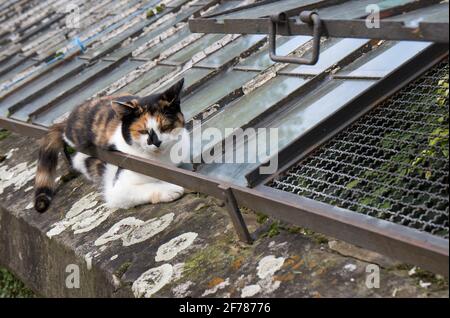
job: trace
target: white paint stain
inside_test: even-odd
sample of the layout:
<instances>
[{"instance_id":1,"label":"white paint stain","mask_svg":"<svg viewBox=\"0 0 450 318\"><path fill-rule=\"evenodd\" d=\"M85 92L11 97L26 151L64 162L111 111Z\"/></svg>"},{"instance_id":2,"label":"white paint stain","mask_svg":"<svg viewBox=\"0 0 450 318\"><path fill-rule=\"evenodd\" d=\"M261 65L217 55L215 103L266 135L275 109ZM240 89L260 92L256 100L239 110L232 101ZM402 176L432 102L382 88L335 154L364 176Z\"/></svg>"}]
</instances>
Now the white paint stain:
<instances>
[{"instance_id":1,"label":"white paint stain","mask_svg":"<svg viewBox=\"0 0 450 318\"><path fill-rule=\"evenodd\" d=\"M189 289L190 287L194 285L195 284L191 281L187 281L187 282L181 284L172 289L172 291L175 297L179 298L183 298L188 296L192 293L191 292Z\"/></svg>"},{"instance_id":2,"label":"white paint stain","mask_svg":"<svg viewBox=\"0 0 450 318\"><path fill-rule=\"evenodd\" d=\"M105 204L98 205L97 197L97 193L89 193L74 204L73 205L63 220L53 224L52 228L47 232L47 236L50 238L61 233L65 230L69 228L74 231L74 234L78 234L87 232L93 229L105 221L116 209L108 209Z\"/></svg>"},{"instance_id":3,"label":"white paint stain","mask_svg":"<svg viewBox=\"0 0 450 318\"><path fill-rule=\"evenodd\" d=\"M166 229L174 219L174 213L169 213L160 217L151 219L147 221L139 227L125 236L122 240L124 246L130 246L144 241L150 238Z\"/></svg>"},{"instance_id":4,"label":"white paint stain","mask_svg":"<svg viewBox=\"0 0 450 318\"><path fill-rule=\"evenodd\" d=\"M118 222L112 226L109 230L98 238L94 243L95 246L100 246L112 241L120 239L127 235L132 231L143 224L145 222L134 217L129 217L124 219L123 219Z\"/></svg>"},{"instance_id":5,"label":"white paint stain","mask_svg":"<svg viewBox=\"0 0 450 318\"><path fill-rule=\"evenodd\" d=\"M212 288L210 289L205 290L201 297L204 297L213 294L217 293L218 290L223 289L227 286L230 285L229 278L226 279L226 280L218 284Z\"/></svg>"},{"instance_id":6,"label":"white paint stain","mask_svg":"<svg viewBox=\"0 0 450 318\"><path fill-rule=\"evenodd\" d=\"M260 287L261 286L262 289L265 294L270 294L272 293L280 287L281 283L280 281L276 280L274 280L272 276L269 276L262 280L261 279L258 283Z\"/></svg>"},{"instance_id":7,"label":"white paint stain","mask_svg":"<svg viewBox=\"0 0 450 318\"><path fill-rule=\"evenodd\" d=\"M427 288L431 286L432 284L429 282L425 282L421 280L420 279L419 285L423 288Z\"/></svg>"},{"instance_id":8,"label":"white paint stain","mask_svg":"<svg viewBox=\"0 0 450 318\"><path fill-rule=\"evenodd\" d=\"M173 279L176 280L181 279L182 276L184 272L184 269L185 263L178 263L173 265Z\"/></svg>"},{"instance_id":9,"label":"white paint stain","mask_svg":"<svg viewBox=\"0 0 450 318\"><path fill-rule=\"evenodd\" d=\"M254 285L250 285L243 288L241 292L241 297L244 298L248 297L252 297L257 294L261 291L261 286L260 286L256 284Z\"/></svg>"},{"instance_id":10,"label":"white paint stain","mask_svg":"<svg viewBox=\"0 0 450 318\"><path fill-rule=\"evenodd\" d=\"M112 261L118 258L118 255L116 254L114 255L109 259Z\"/></svg>"},{"instance_id":11,"label":"white paint stain","mask_svg":"<svg viewBox=\"0 0 450 318\"><path fill-rule=\"evenodd\" d=\"M285 258L281 257L277 258L273 255L269 255L261 259L258 265L257 270L257 274L259 278L263 279L269 276L273 276L283 265L285 260Z\"/></svg>"},{"instance_id":12,"label":"white paint stain","mask_svg":"<svg viewBox=\"0 0 450 318\"><path fill-rule=\"evenodd\" d=\"M174 219L174 213L169 213L160 217L154 218L147 221L143 221L133 217L129 217L121 220L115 224L105 233L94 242L95 246L101 246L116 240L122 240L123 246L130 246L147 240L166 229Z\"/></svg>"},{"instance_id":13,"label":"white paint stain","mask_svg":"<svg viewBox=\"0 0 450 318\"><path fill-rule=\"evenodd\" d=\"M171 281L173 273L173 269L172 265L168 264L164 264L158 267L150 269L142 274L132 285L132 290L136 298L143 298L141 297L149 298L158 291Z\"/></svg>"},{"instance_id":14,"label":"white paint stain","mask_svg":"<svg viewBox=\"0 0 450 318\"><path fill-rule=\"evenodd\" d=\"M159 247L155 259L157 262L170 260L177 256L177 254L186 249L193 243L198 234L193 232L187 232L176 237L172 239L168 242L164 244Z\"/></svg>"},{"instance_id":15,"label":"white paint stain","mask_svg":"<svg viewBox=\"0 0 450 318\"><path fill-rule=\"evenodd\" d=\"M93 257L89 252L86 256L85 254L85 258L87 269L90 271L92 268L92 261Z\"/></svg>"},{"instance_id":16,"label":"white paint stain","mask_svg":"<svg viewBox=\"0 0 450 318\"><path fill-rule=\"evenodd\" d=\"M347 264L344 266L344 270L351 272L355 271L357 267L356 265L350 263L348 264Z\"/></svg>"},{"instance_id":17,"label":"white paint stain","mask_svg":"<svg viewBox=\"0 0 450 318\"><path fill-rule=\"evenodd\" d=\"M36 162L31 163L23 162L13 167L9 167L4 164L0 166L0 194L2 194L7 187L13 186L14 191L18 190L24 186L29 182L34 179L35 174L36 170Z\"/></svg>"}]
</instances>

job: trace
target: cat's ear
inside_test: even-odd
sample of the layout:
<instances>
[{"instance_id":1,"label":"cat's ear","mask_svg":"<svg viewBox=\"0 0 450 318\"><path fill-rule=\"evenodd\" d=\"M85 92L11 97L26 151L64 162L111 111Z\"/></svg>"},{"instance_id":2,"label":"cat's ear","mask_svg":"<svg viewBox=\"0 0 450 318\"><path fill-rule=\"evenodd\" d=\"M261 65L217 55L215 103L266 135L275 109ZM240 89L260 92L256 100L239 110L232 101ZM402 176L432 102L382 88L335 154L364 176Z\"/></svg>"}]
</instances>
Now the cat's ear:
<instances>
[{"instance_id":1,"label":"cat's ear","mask_svg":"<svg viewBox=\"0 0 450 318\"><path fill-rule=\"evenodd\" d=\"M179 101L180 99L184 83L184 78L183 78L177 82L166 90L166 91L161 94L161 98L171 104L176 101Z\"/></svg>"},{"instance_id":2,"label":"cat's ear","mask_svg":"<svg viewBox=\"0 0 450 318\"><path fill-rule=\"evenodd\" d=\"M120 97L111 101L111 105L116 114L117 118L123 118L123 117L134 113L134 114L138 113L141 109L141 108L137 99L131 99L128 97Z\"/></svg>"}]
</instances>

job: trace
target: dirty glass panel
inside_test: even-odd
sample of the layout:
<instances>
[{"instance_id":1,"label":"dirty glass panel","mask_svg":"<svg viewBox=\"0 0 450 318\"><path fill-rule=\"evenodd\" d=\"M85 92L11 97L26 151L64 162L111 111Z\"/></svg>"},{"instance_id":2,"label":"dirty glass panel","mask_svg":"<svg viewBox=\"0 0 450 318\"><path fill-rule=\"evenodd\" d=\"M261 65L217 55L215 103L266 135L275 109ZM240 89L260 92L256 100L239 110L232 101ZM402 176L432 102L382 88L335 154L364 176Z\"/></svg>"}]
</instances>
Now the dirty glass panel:
<instances>
[{"instance_id":1,"label":"dirty glass panel","mask_svg":"<svg viewBox=\"0 0 450 318\"><path fill-rule=\"evenodd\" d=\"M267 83L237 100L229 105L222 111L206 122L201 126L202 130L209 128L214 128L219 129L225 138L225 128L235 129L245 125L269 109L275 104L303 85L308 80L298 77L278 76ZM193 147L194 158L199 155L202 149L199 144Z\"/></svg>"},{"instance_id":2,"label":"dirty glass panel","mask_svg":"<svg viewBox=\"0 0 450 318\"><path fill-rule=\"evenodd\" d=\"M291 74L312 75L316 75L324 71L344 58L353 52L357 50L369 42L365 39L331 39L322 44L321 51L318 63L314 65L297 65L293 64L281 70L283 72L287 72ZM305 56L308 58L312 55L309 53Z\"/></svg>"},{"instance_id":3,"label":"dirty glass panel","mask_svg":"<svg viewBox=\"0 0 450 318\"><path fill-rule=\"evenodd\" d=\"M190 6L182 11L177 13L174 17L169 19L150 32L140 37L128 45L121 48L113 52L110 56L113 57L121 57L135 50L142 45L143 45L167 30L168 29L176 24L189 17L194 11L198 10L198 7ZM153 48L156 49L157 53L153 51L148 54L139 57L153 58L169 47L165 41L159 43ZM186 27L179 31L173 36L166 40L170 41L173 37L181 39L191 33L185 31L189 29ZM184 34L184 36L180 37L181 34Z\"/></svg>"},{"instance_id":4,"label":"dirty glass panel","mask_svg":"<svg viewBox=\"0 0 450 318\"><path fill-rule=\"evenodd\" d=\"M430 43L424 42L415 42L409 41L395 42L389 41L391 42L385 42L381 47L366 54L354 62L337 73L338 75L342 75L358 77L382 77L386 75L422 51L430 45Z\"/></svg>"},{"instance_id":5,"label":"dirty glass panel","mask_svg":"<svg viewBox=\"0 0 450 318\"><path fill-rule=\"evenodd\" d=\"M182 109L186 120L189 120L193 117L201 112L206 108L240 87L256 75L252 72L248 72L231 70L231 71L221 74L213 80L208 82L206 86L202 86L200 90L185 97L182 101Z\"/></svg>"},{"instance_id":6,"label":"dirty glass panel","mask_svg":"<svg viewBox=\"0 0 450 318\"><path fill-rule=\"evenodd\" d=\"M138 57L143 58L148 58L153 59L160 55L163 52L168 49L172 46L180 42L186 37L191 34L188 27L184 27L173 35L164 40L150 48L138 55Z\"/></svg>"},{"instance_id":7,"label":"dirty glass panel","mask_svg":"<svg viewBox=\"0 0 450 318\"><path fill-rule=\"evenodd\" d=\"M46 112L40 115L32 122L46 126L51 125L53 121L68 113L75 107L79 105L91 97L96 93L116 81L142 64L142 62L129 60L125 62L111 71L98 77L95 81L82 88L59 103Z\"/></svg>"},{"instance_id":8,"label":"dirty glass panel","mask_svg":"<svg viewBox=\"0 0 450 318\"><path fill-rule=\"evenodd\" d=\"M173 77L170 81L166 82L161 87L155 87L151 86L142 90L138 92L138 95L145 96L151 94L155 92L161 92L168 88L175 83L183 78L185 79L184 86L185 90L191 86L197 83L207 76L213 72L213 70L205 69L200 69L192 68L178 75Z\"/></svg>"},{"instance_id":9,"label":"dirty glass panel","mask_svg":"<svg viewBox=\"0 0 450 318\"><path fill-rule=\"evenodd\" d=\"M228 19L248 19L261 17L268 16L275 13L289 10L305 5L312 4L319 1L317 0L283 0L268 4L241 10L240 11L222 15L215 17L219 20Z\"/></svg>"},{"instance_id":10,"label":"dirty glass panel","mask_svg":"<svg viewBox=\"0 0 450 318\"><path fill-rule=\"evenodd\" d=\"M40 91L44 87L54 82L56 87L58 83L58 79L68 73L73 71L85 63L84 61L77 59L68 62L63 65L58 67L36 79L14 93L10 95L3 99L0 103L0 114L5 115L10 107L22 100L30 95ZM52 93L55 88L53 87L50 91L37 98L45 98L45 96Z\"/></svg>"},{"instance_id":11,"label":"dirty glass panel","mask_svg":"<svg viewBox=\"0 0 450 318\"><path fill-rule=\"evenodd\" d=\"M243 68L246 68L258 70L263 70L269 67L275 63L270 59L268 50L265 49L251 56L240 63L236 66ZM311 37L307 36L286 37L282 36L277 39L277 55L286 55L290 53L311 39Z\"/></svg>"},{"instance_id":12,"label":"dirty glass panel","mask_svg":"<svg viewBox=\"0 0 450 318\"><path fill-rule=\"evenodd\" d=\"M146 3L135 11L127 16L122 20L108 26L100 32L107 34L115 31L116 30L122 30L112 38L103 43L98 43L91 48L85 56L92 58L108 50L112 47L117 45L135 32L153 23L152 19L148 20L144 19L124 29L122 28L127 25L127 22L132 20L138 16L144 14L146 10L151 8L158 3L155 1L151 1ZM88 41L87 45L90 45L95 37Z\"/></svg>"},{"instance_id":13,"label":"dirty glass panel","mask_svg":"<svg viewBox=\"0 0 450 318\"><path fill-rule=\"evenodd\" d=\"M68 90L75 86L79 83L96 74L113 62L106 62L102 61L88 68L86 68L78 74L70 78L57 82L53 88L45 94L41 95L20 109L10 117L21 120L27 120L29 114L46 105L58 96Z\"/></svg>"},{"instance_id":14,"label":"dirty glass panel","mask_svg":"<svg viewBox=\"0 0 450 318\"><path fill-rule=\"evenodd\" d=\"M208 12L207 15L215 14L240 6L244 4L244 1L225 1L218 6L214 8L210 9L212 10Z\"/></svg>"},{"instance_id":15,"label":"dirty glass panel","mask_svg":"<svg viewBox=\"0 0 450 318\"><path fill-rule=\"evenodd\" d=\"M169 73L175 70L175 67L165 66L161 65L157 65L146 73L134 80L130 83L120 89L118 92L122 93L125 92L129 93L134 94L146 88L159 79Z\"/></svg>"},{"instance_id":16,"label":"dirty glass panel","mask_svg":"<svg viewBox=\"0 0 450 318\"><path fill-rule=\"evenodd\" d=\"M240 55L258 42L262 40L267 36L264 35L244 35L226 46L220 50L212 54L195 65L206 67L220 67L229 61L236 57Z\"/></svg>"},{"instance_id":17,"label":"dirty glass panel","mask_svg":"<svg viewBox=\"0 0 450 318\"><path fill-rule=\"evenodd\" d=\"M223 38L225 36L222 34L208 34L184 48L179 51L165 60L174 63L184 63L191 59L196 53L200 52L205 49L209 46Z\"/></svg>"},{"instance_id":18,"label":"dirty glass panel","mask_svg":"<svg viewBox=\"0 0 450 318\"><path fill-rule=\"evenodd\" d=\"M246 185L245 175L264 161L265 155L274 154L317 124L322 120L331 115L336 111L347 103L353 98L367 89L375 83L375 81L365 80L335 80L322 86L305 97L299 100L286 112L271 122L265 125L265 127L278 129L278 144L268 142L268 133L262 130L259 135L256 129L254 137L235 145L235 152L230 155L235 156L236 152L244 153L245 163L224 163L206 164L202 165L198 171L203 174L210 175L225 181L236 183L240 185ZM264 138L267 143L267 148L260 149L248 145L257 145L260 138ZM256 161L249 162L248 150L254 152L256 148ZM227 153L228 157L222 158L223 162L233 162L232 157Z\"/></svg>"},{"instance_id":19,"label":"dirty glass panel","mask_svg":"<svg viewBox=\"0 0 450 318\"><path fill-rule=\"evenodd\" d=\"M367 16L367 6L375 4L379 6L380 10L386 10L397 6L401 6L410 3L418 1L416 0L352 0L339 5L331 6L327 8L318 8L319 15L323 18L333 18L346 19L361 18Z\"/></svg>"},{"instance_id":20,"label":"dirty glass panel","mask_svg":"<svg viewBox=\"0 0 450 318\"><path fill-rule=\"evenodd\" d=\"M412 11L399 16L395 16L395 17L384 19L388 21L391 20L404 21L406 27L418 27L420 23L425 22L432 22L436 23L441 22L448 22L449 18L449 7L448 3L443 3L435 5L428 7Z\"/></svg>"}]
</instances>

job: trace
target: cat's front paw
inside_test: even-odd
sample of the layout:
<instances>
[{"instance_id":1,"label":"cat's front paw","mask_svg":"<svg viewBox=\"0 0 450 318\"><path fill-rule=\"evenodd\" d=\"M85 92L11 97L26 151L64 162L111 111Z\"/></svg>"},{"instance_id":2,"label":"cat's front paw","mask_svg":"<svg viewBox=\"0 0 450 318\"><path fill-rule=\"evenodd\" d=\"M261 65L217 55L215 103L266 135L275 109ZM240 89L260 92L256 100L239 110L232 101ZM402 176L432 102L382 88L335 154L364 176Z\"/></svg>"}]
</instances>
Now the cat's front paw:
<instances>
[{"instance_id":1,"label":"cat's front paw","mask_svg":"<svg viewBox=\"0 0 450 318\"><path fill-rule=\"evenodd\" d=\"M151 200L153 204L163 202L168 203L166 202L171 202L176 200L183 196L184 192L184 188L176 185L172 185L153 193L152 192Z\"/></svg>"}]
</instances>

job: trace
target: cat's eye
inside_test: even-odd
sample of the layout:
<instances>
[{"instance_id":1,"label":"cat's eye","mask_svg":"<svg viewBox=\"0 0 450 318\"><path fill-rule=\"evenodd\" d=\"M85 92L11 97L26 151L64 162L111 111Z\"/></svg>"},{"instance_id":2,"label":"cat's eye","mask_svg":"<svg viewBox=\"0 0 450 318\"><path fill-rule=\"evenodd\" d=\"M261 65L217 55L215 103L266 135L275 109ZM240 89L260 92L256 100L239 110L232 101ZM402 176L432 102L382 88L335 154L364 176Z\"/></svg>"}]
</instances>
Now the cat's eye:
<instances>
[{"instance_id":1,"label":"cat's eye","mask_svg":"<svg viewBox=\"0 0 450 318\"><path fill-rule=\"evenodd\" d=\"M139 130L138 132L141 134L148 134L149 133L148 130Z\"/></svg>"}]
</instances>

